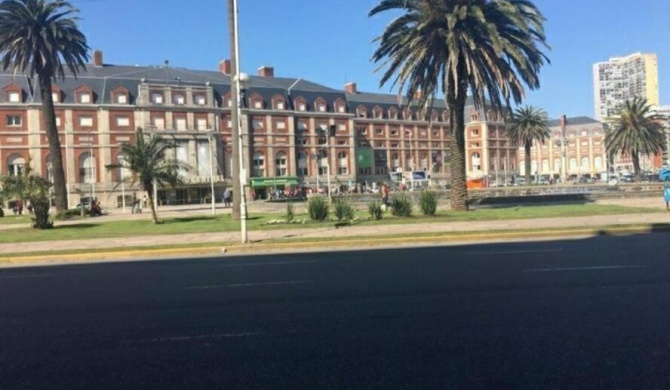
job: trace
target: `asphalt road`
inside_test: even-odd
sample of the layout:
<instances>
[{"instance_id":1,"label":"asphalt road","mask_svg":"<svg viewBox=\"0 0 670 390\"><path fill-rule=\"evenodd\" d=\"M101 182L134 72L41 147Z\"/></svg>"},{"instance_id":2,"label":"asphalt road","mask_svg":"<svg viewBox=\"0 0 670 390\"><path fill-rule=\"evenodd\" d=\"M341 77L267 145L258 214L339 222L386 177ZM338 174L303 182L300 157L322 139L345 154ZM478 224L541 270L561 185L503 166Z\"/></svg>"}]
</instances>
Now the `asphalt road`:
<instances>
[{"instance_id":1,"label":"asphalt road","mask_svg":"<svg viewBox=\"0 0 670 390\"><path fill-rule=\"evenodd\" d=\"M312 254L98 264L8 269L0 269L0 390L27 389L580 389L670 389L670 234L653 234L624 237L601 237L584 240Z\"/></svg>"}]
</instances>

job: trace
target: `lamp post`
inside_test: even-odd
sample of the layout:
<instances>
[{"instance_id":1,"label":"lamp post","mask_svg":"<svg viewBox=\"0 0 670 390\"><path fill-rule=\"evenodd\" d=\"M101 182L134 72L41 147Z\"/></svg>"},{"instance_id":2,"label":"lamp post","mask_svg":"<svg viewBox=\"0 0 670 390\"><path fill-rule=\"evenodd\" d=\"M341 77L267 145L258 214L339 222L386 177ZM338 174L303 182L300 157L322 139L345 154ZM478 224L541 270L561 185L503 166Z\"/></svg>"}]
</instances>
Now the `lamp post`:
<instances>
[{"instance_id":1,"label":"lamp post","mask_svg":"<svg viewBox=\"0 0 670 390\"><path fill-rule=\"evenodd\" d=\"M316 183L317 193L318 195L319 185L319 158L318 154L314 154L314 153L309 156L315 161L316 170L315 171Z\"/></svg>"},{"instance_id":2,"label":"lamp post","mask_svg":"<svg viewBox=\"0 0 670 390\"><path fill-rule=\"evenodd\" d=\"M327 175L327 192L329 203L332 204L331 183L330 155L329 140L332 132L334 134L334 126L332 126L327 129L320 128L318 132L322 135L325 135L326 142L325 143L325 152Z\"/></svg>"},{"instance_id":3,"label":"lamp post","mask_svg":"<svg viewBox=\"0 0 670 390\"><path fill-rule=\"evenodd\" d=\"M214 136L214 130L208 134L208 142L210 169L210 179L211 201L211 209L212 215L215 215L215 197L214 188L213 161L212 144L212 140Z\"/></svg>"},{"instance_id":4,"label":"lamp post","mask_svg":"<svg viewBox=\"0 0 670 390\"><path fill-rule=\"evenodd\" d=\"M117 158L117 159L119 166L119 171L120 169L119 175L121 183L122 199L122 211L125 215L126 211L125 186L125 177L123 164L124 162L124 157L120 155Z\"/></svg>"},{"instance_id":5,"label":"lamp post","mask_svg":"<svg viewBox=\"0 0 670 390\"><path fill-rule=\"evenodd\" d=\"M95 189L94 185L95 181L95 176L93 164L93 142L91 138L91 133L89 129L88 134L89 158L89 169L90 173L89 190L89 197L90 195L89 204L89 208L92 203L95 196ZM83 203L82 206L83 209Z\"/></svg>"},{"instance_id":6,"label":"lamp post","mask_svg":"<svg viewBox=\"0 0 670 390\"><path fill-rule=\"evenodd\" d=\"M241 243L248 243L247 222L246 186L246 171L244 161L243 135L242 116L242 102L243 104L242 94L248 89L250 82L248 74L239 72L239 60L236 64L237 67L235 81L237 93L237 123L233 126L237 126L238 142L238 150L240 173L239 171L240 193L240 210L241 232ZM237 11L236 6L237 2L235 1L235 27L237 30ZM235 51L239 52L239 40L237 38Z\"/></svg>"}]
</instances>

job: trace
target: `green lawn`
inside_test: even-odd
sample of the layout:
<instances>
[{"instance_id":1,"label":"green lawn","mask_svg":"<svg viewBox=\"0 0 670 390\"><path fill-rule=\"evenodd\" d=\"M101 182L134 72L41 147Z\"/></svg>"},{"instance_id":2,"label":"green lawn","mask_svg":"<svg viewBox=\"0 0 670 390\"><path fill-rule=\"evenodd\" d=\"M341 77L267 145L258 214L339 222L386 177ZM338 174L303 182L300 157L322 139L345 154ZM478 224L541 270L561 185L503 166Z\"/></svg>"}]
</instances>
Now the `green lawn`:
<instances>
[{"instance_id":1,"label":"green lawn","mask_svg":"<svg viewBox=\"0 0 670 390\"><path fill-rule=\"evenodd\" d=\"M12 215L14 214L10 211L8 214L6 209L5 211L5 215L4 217L0 217L0 225L26 224L29 224L31 221L31 217L29 216L24 215L20 216Z\"/></svg>"},{"instance_id":2,"label":"green lawn","mask_svg":"<svg viewBox=\"0 0 670 390\"><path fill-rule=\"evenodd\" d=\"M155 235L239 231L239 222L233 221L229 215L221 216L200 216L166 218L164 224L155 225L149 220L140 220L114 221L99 223L90 223L85 220L73 225L59 225L57 220L55 228L50 230L37 230L29 228L14 228L0 231L0 243L67 240L92 238L121 237L141 235ZM465 213L452 213L446 211L435 217L394 218L387 214L385 219L378 221L357 221L352 224L362 225L397 224L466 221L496 220L598 215L658 212L648 208L636 208L619 206L586 204L582 205L530 206L477 210ZM267 230L334 226L337 222L333 221L321 223L266 225L268 221L281 218L280 214L253 214L247 224L250 230L260 229ZM295 219L308 218L303 214L298 214ZM367 217L367 213L360 212L359 217Z\"/></svg>"}]
</instances>

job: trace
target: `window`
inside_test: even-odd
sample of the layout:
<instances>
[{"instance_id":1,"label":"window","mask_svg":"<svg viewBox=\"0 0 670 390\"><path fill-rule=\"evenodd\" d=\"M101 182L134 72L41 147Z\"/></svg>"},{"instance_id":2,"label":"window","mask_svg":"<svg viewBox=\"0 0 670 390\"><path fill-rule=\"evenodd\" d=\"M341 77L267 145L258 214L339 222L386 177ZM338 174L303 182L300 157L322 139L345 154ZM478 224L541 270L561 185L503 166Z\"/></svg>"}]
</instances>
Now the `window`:
<instances>
[{"instance_id":1,"label":"window","mask_svg":"<svg viewBox=\"0 0 670 390\"><path fill-rule=\"evenodd\" d=\"M21 101L20 96L20 92L16 91L12 91L8 93L8 101L12 103L18 103Z\"/></svg>"},{"instance_id":2,"label":"window","mask_svg":"<svg viewBox=\"0 0 670 390\"><path fill-rule=\"evenodd\" d=\"M365 127L359 127L357 130L359 135L363 135L367 134L367 128Z\"/></svg>"},{"instance_id":3,"label":"window","mask_svg":"<svg viewBox=\"0 0 670 390\"><path fill-rule=\"evenodd\" d=\"M383 129L379 128L378 127L375 131L376 134L379 135L383 135L384 132Z\"/></svg>"},{"instance_id":4,"label":"window","mask_svg":"<svg viewBox=\"0 0 670 390\"><path fill-rule=\"evenodd\" d=\"M92 116L85 116L81 115L83 116L79 116L78 120L80 128L81 127L92 127L93 125L93 120Z\"/></svg>"},{"instance_id":5,"label":"window","mask_svg":"<svg viewBox=\"0 0 670 390\"><path fill-rule=\"evenodd\" d=\"M286 127L286 125L284 121L277 121L276 124L276 129L280 130L284 130Z\"/></svg>"},{"instance_id":6,"label":"window","mask_svg":"<svg viewBox=\"0 0 670 390\"><path fill-rule=\"evenodd\" d=\"M79 165L79 183L95 183L95 160L92 155L88 153L84 153L80 156Z\"/></svg>"},{"instance_id":7,"label":"window","mask_svg":"<svg viewBox=\"0 0 670 390\"><path fill-rule=\"evenodd\" d=\"M153 124L156 128L161 130L165 129L165 119L162 117L154 117L153 120Z\"/></svg>"},{"instance_id":8,"label":"window","mask_svg":"<svg viewBox=\"0 0 670 390\"><path fill-rule=\"evenodd\" d=\"M360 141L362 142L359 142L358 146L361 148L368 148L369 146L370 145L366 142L364 141Z\"/></svg>"},{"instance_id":9,"label":"window","mask_svg":"<svg viewBox=\"0 0 670 390\"><path fill-rule=\"evenodd\" d=\"M263 121L258 119L253 119L252 122L252 128L255 129L262 129L263 127Z\"/></svg>"},{"instance_id":10,"label":"window","mask_svg":"<svg viewBox=\"0 0 670 390\"><path fill-rule=\"evenodd\" d=\"M91 94L87 92L83 93L80 93L79 96L79 103L81 103L86 104L91 103Z\"/></svg>"},{"instance_id":11,"label":"window","mask_svg":"<svg viewBox=\"0 0 670 390\"><path fill-rule=\"evenodd\" d=\"M376 142L375 147L379 148L383 148L383 142Z\"/></svg>"},{"instance_id":12,"label":"window","mask_svg":"<svg viewBox=\"0 0 670 390\"><path fill-rule=\"evenodd\" d=\"M118 93L116 96L116 103L119 104L127 104L128 102L128 98L126 94L124 93Z\"/></svg>"},{"instance_id":13,"label":"window","mask_svg":"<svg viewBox=\"0 0 670 390\"><path fill-rule=\"evenodd\" d=\"M471 136L479 136L479 129L472 129L471 132Z\"/></svg>"},{"instance_id":14,"label":"window","mask_svg":"<svg viewBox=\"0 0 670 390\"><path fill-rule=\"evenodd\" d=\"M346 141L344 140L338 140L337 144L340 145L346 145Z\"/></svg>"},{"instance_id":15,"label":"window","mask_svg":"<svg viewBox=\"0 0 670 390\"><path fill-rule=\"evenodd\" d=\"M320 104L318 107L318 111L321 112L325 112L326 110L326 105L324 104Z\"/></svg>"},{"instance_id":16,"label":"window","mask_svg":"<svg viewBox=\"0 0 670 390\"><path fill-rule=\"evenodd\" d=\"M344 113L345 111L345 106L340 104L339 106L338 104L337 111L340 113Z\"/></svg>"},{"instance_id":17,"label":"window","mask_svg":"<svg viewBox=\"0 0 670 390\"><path fill-rule=\"evenodd\" d=\"M187 121L185 117L176 117L175 120L175 126L178 131L183 131L187 129Z\"/></svg>"},{"instance_id":18,"label":"window","mask_svg":"<svg viewBox=\"0 0 670 390\"><path fill-rule=\"evenodd\" d=\"M256 177L264 177L265 175L265 159L263 154L259 152L255 152L253 156L253 176Z\"/></svg>"},{"instance_id":19,"label":"window","mask_svg":"<svg viewBox=\"0 0 670 390\"><path fill-rule=\"evenodd\" d=\"M298 167L297 170L297 175L300 176L307 176L308 174L308 168L306 167Z\"/></svg>"},{"instance_id":20,"label":"window","mask_svg":"<svg viewBox=\"0 0 670 390\"><path fill-rule=\"evenodd\" d=\"M398 148L398 143L391 143L391 148Z\"/></svg>"},{"instance_id":21,"label":"window","mask_svg":"<svg viewBox=\"0 0 670 390\"><path fill-rule=\"evenodd\" d=\"M362 175L370 175L372 172L371 168L359 168L359 174Z\"/></svg>"},{"instance_id":22,"label":"window","mask_svg":"<svg viewBox=\"0 0 670 390\"><path fill-rule=\"evenodd\" d=\"M61 118L58 116L55 117L56 122L56 126L59 127L61 126Z\"/></svg>"},{"instance_id":23,"label":"window","mask_svg":"<svg viewBox=\"0 0 670 390\"><path fill-rule=\"evenodd\" d=\"M206 97L203 95L195 95L194 100L195 100L195 104L198 105L202 106L206 105Z\"/></svg>"},{"instance_id":24,"label":"window","mask_svg":"<svg viewBox=\"0 0 670 390\"><path fill-rule=\"evenodd\" d=\"M282 101L276 101L275 105L275 109L278 110L284 110L284 102Z\"/></svg>"},{"instance_id":25,"label":"window","mask_svg":"<svg viewBox=\"0 0 670 390\"><path fill-rule=\"evenodd\" d=\"M287 174L287 161L286 154L283 152L279 152L276 156L276 161L275 159L276 167L276 176L286 176Z\"/></svg>"},{"instance_id":26,"label":"window","mask_svg":"<svg viewBox=\"0 0 670 390\"><path fill-rule=\"evenodd\" d=\"M185 103L185 98L183 94L175 94L173 97L173 101L175 105L184 105Z\"/></svg>"},{"instance_id":27,"label":"window","mask_svg":"<svg viewBox=\"0 0 670 390\"><path fill-rule=\"evenodd\" d=\"M253 108L257 109L261 109L263 108L263 104L261 100L254 100L253 103Z\"/></svg>"},{"instance_id":28,"label":"window","mask_svg":"<svg viewBox=\"0 0 670 390\"><path fill-rule=\"evenodd\" d=\"M318 144L321 145L325 145L327 143L327 139L324 137L319 137L318 140Z\"/></svg>"},{"instance_id":29,"label":"window","mask_svg":"<svg viewBox=\"0 0 670 390\"><path fill-rule=\"evenodd\" d=\"M303 138L299 138L298 140L297 138L297 145L303 145L303 146L307 144L307 140Z\"/></svg>"},{"instance_id":30,"label":"window","mask_svg":"<svg viewBox=\"0 0 670 390\"><path fill-rule=\"evenodd\" d=\"M474 171L478 171L481 170L481 158L479 153L473 153L471 158L472 162L472 167Z\"/></svg>"},{"instance_id":31,"label":"window","mask_svg":"<svg viewBox=\"0 0 670 390\"><path fill-rule=\"evenodd\" d=\"M337 130L340 131L346 131L346 124L342 123L339 123L337 126Z\"/></svg>"},{"instance_id":32,"label":"window","mask_svg":"<svg viewBox=\"0 0 670 390\"><path fill-rule=\"evenodd\" d=\"M163 104L163 94L159 92L153 92L151 96L151 99L152 103L157 104Z\"/></svg>"},{"instance_id":33,"label":"window","mask_svg":"<svg viewBox=\"0 0 670 390\"><path fill-rule=\"evenodd\" d=\"M116 119L116 123L117 127L126 127L130 126L130 122L129 117L125 116L117 116Z\"/></svg>"},{"instance_id":34,"label":"window","mask_svg":"<svg viewBox=\"0 0 670 390\"><path fill-rule=\"evenodd\" d=\"M297 123L297 129L303 131L307 130L308 128L307 123L301 121Z\"/></svg>"},{"instance_id":35,"label":"window","mask_svg":"<svg viewBox=\"0 0 670 390\"><path fill-rule=\"evenodd\" d=\"M6 125L15 127L17 126L21 126L22 122L22 117L19 115L7 115L6 120Z\"/></svg>"},{"instance_id":36,"label":"window","mask_svg":"<svg viewBox=\"0 0 670 390\"><path fill-rule=\"evenodd\" d=\"M17 176L21 175L24 171L25 165L25 160L22 156L14 154L9 156L7 160L7 167L8 171L7 172L8 176Z\"/></svg>"},{"instance_id":37,"label":"window","mask_svg":"<svg viewBox=\"0 0 670 390\"><path fill-rule=\"evenodd\" d=\"M206 118L197 118L196 121L196 126L197 130L202 131L207 130L208 127L207 120Z\"/></svg>"},{"instance_id":38,"label":"window","mask_svg":"<svg viewBox=\"0 0 670 390\"><path fill-rule=\"evenodd\" d=\"M348 167L344 166L339 166L338 169L338 175L347 175L348 173Z\"/></svg>"},{"instance_id":39,"label":"window","mask_svg":"<svg viewBox=\"0 0 670 390\"><path fill-rule=\"evenodd\" d=\"M52 100L55 104L56 103L60 102L60 93L58 92L52 92Z\"/></svg>"},{"instance_id":40,"label":"window","mask_svg":"<svg viewBox=\"0 0 670 390\"><path fill-rule=\"evenodd\" d=\"M398 134L398 129L391 129L391 135L393 136L397 136Z\"/></svg>"}]
</instances>

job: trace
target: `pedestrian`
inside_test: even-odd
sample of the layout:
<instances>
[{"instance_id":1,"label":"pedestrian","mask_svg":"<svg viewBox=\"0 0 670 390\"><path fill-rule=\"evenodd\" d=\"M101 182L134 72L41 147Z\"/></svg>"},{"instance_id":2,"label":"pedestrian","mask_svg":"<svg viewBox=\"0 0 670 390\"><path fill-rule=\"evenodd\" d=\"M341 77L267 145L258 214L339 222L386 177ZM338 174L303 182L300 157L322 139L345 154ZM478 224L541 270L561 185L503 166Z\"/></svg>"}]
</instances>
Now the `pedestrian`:
<instances>
[{"instance_id":1,"label":"pedestrian","mask_svg":"<svg viewBox=\"0 0 670 390\"><path fill-rule=\"evenodd\" d=\"M230 188L226 188L225 192L224 193L224 207L226 207L226 208L231 206L232 196L232 192L231 194Z\"/></svg>"},{"instance_id":2,"label":"pedestrian","mask_svg":"<svg viewBox=\"0 0 670 390\"><path fill-rule=\"evenodd\" d=\"M388 204L389 192L389 188L386 182L383 182L381 185L380 191L382 200L382 204L386 207Z\"/></svg>"}]
</instances>

